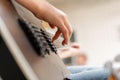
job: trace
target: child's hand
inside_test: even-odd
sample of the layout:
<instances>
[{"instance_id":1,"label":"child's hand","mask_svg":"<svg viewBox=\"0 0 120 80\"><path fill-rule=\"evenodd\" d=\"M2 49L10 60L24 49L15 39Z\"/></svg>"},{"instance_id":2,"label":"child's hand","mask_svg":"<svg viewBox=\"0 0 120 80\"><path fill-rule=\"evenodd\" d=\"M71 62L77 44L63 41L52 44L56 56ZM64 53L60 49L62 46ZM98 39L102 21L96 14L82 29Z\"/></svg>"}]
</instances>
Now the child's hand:
<instances>
[{"instance_id":1,"label":"child's hand","mask_svg":"<svg viewBox=\"0 0 120 80\"><path fill-rule=\"evenodd\" d=\"M48 1L42 0L17 0L17 1L28 9L32 12L33 12L33 13L36 17L45 21L48 22L51 27L52 28L53 28L57 27L58 29L53 38L53 41L57 39L61 34L63 35L64 39L62 43L63 45L67 44L71 36L72 32L71 26L65 13L56 8L47 2Z\"/></svg>"}]
</instances>

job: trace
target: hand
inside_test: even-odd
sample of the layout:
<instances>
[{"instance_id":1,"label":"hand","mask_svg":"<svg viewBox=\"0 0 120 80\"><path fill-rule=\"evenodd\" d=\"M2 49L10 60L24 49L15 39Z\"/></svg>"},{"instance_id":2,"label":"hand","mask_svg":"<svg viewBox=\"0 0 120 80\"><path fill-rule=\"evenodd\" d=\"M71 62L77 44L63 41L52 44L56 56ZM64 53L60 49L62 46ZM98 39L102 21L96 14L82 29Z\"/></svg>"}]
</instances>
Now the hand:
<instances>
[{"instance_id":1,"label":"hand","mask_svg":"<svg viewBox=\"0 0 120 80\"><path fill-rule=\"evenodd\" d=\"M36 17L45 21L48 22L51 27L52 28L53 28L57 27L58 29L54 36L52 40L54 41L55 40L62 34L64 38L63 42L62 43L63 45L68 44L68 42L71 36L72 32L71 26L65 13L56 8L44 0L16 0L31 11L33 12L33 13Z\"/></svg>"},{"instance_id":2,"label":"hand","mask_svg":"<svg viewBox=\"0 0 120 80\"><path fill-rule=\"evenodd\" d=\"M76 49L80 49L80 45L79 44L74 42L74 43L71 44L71 48L72 47Z\"/></svg>"},{"instance_id":3,"label":"hand","mask_svg":"<svg viewBox=\"0 0 120 80\"><path fill-rule=\"evenodd\" d=\"M51 27L52 28L53 28L57 27L58 29L54 36L52 40L54 41L55 40L61 35L62 32L64 39L62 43L63 45L68 43L69 40L72 32L71 26L67 18L66 14L59 10L54 7L48 3L47 3L45 4L44 5L43 9L40 10L35 14L37 18L38 17L40 19L42 19L48 22ZM39 13L42 12L42 14Z\"/></svg>"}]
</instances>

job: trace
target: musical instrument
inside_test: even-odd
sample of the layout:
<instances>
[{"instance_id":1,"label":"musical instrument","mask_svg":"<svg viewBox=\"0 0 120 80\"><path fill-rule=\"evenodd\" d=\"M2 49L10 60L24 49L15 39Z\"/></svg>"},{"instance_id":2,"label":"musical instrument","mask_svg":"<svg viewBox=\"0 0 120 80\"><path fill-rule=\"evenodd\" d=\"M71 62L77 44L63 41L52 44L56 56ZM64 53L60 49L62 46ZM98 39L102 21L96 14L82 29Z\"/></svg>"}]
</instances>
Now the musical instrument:
<instances>
[{"instance_id":1,"label":"musical instrument","mask_svg":"<svg viewBox=\"0 0 120 80\"><path fill-rule=\"evenodd\" d=\"M52 44L48 33L43 28L41 24L41 21L36 18L27 10L23 7L13 1L13 3L16 8L16 10L15 9L10 1L6 0L0 0L0 80L63 80L65 77L71 73L68 71L63 63L59 57L56 53L57 53L56 49L53 43ZM119 77L118 72L116 75L116 71L117 70L111 70L115 72L112 72L114 75L109 78L115 80L120 80ZM18 14L19 12L19 16Z\"/></svg>"},{"instance_id":2,"label":"musical instrument","mask_svg":"<svg viewBox=\"0 0 120 80\"><path fill-rule=\"evenodd\" d=\"M0 78L4 80L62 80L66 78L66 76L70 74L70 73L66 68L64 64L56 53L57 53L57 50L53 43L52 43L50 38L48 34L44 29L42 26L41 21L35 17L34 16L31 12L26 9L13 0L12 3L8 0L0 0L0 37L1 41L0 45L0 52L1 56L5 54L5 56L1 57L2 61L0 65ZM5 65L2 67L1 68L3 62ZM7 56L10 56L10 58L7 58ZM9 61L7 62L5 64L5 61ZM14 3L14 7L13 5Z\"/></svg>"}]
</instances>

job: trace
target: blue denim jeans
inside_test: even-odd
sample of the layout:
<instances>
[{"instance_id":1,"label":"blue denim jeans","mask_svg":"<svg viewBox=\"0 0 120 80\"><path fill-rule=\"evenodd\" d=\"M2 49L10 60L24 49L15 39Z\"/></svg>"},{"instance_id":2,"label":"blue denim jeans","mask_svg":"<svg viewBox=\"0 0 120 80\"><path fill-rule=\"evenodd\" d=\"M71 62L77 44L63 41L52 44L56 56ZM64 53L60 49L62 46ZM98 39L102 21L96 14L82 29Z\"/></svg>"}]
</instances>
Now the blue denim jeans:
<instances>
[{"instance_id":1,"label":"blue denim jeans","mask_svg":"<svg viewBox=\"0 0 120 80\"><path fill-rule=\"evenodd\" d=\"M68 69L71 73L68 77L69 79L74 80L108 80L108 78L111 74L110 71L102 67L95 67L81 66L70 66L72 67L68 67Z\"/></svg>"}]
</instances>

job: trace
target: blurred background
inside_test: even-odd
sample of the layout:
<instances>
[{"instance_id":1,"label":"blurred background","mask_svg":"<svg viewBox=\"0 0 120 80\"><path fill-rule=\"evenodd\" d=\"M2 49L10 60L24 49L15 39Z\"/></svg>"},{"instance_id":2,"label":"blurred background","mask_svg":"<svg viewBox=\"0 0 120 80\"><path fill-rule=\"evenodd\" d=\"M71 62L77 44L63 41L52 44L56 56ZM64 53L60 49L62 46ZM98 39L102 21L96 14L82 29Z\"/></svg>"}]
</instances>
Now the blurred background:
<instances>
[{"instance_id":1,"label":"blurred background","mask_svg":"<svg viewBox=\"0 0 120 80\"><path fill-rule=\"evenodd\" d=\"M68 16L72 25L73 31L74 29L74 34L72 37L72 42L77 42L80 46L80 51L85 53L85 54L87 57L87 65L101 65L105 63L107 61L112 59L118 54L120 54L120 0L47 0L56 7L64 11ZM78 58L74 57L72 57L67 59L64 61L70 63L73 65L75 65L79 63L75 60Z\"/></svg>"}]
</instances>

